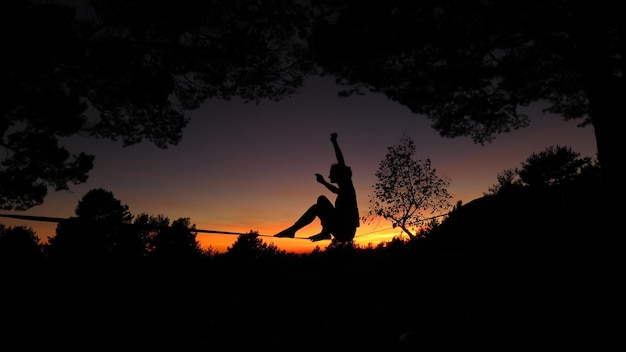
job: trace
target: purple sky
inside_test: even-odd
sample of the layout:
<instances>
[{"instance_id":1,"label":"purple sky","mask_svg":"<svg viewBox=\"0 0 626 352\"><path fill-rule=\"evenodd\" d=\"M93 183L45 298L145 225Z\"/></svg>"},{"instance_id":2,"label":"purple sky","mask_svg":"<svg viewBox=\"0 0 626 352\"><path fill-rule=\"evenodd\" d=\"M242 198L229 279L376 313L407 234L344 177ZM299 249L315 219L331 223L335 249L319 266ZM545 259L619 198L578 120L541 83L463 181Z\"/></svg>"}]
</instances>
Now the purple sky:
<instances>
[{"instance_id":1,"label":"purple sky","mask_svg":"<svg viewBox=\"0 0 626 352\"><path fill-rule=\"evenodd\" d=\"M530 127L497 136L493 143L482 146L468 138L444 139L430 125L430 119L409 113L408 109L377 94L346 98L337 97L338 88L330 78L312 78L300 94L279 102L264 101L259 104L244 104L240 101L208 101L199 109L190 113L191 120L179 145L162 150L146 142L123 149L119 142L74 138L67 142L71 150L96 154L95 167L86 184L71 187L71 192L52 192L44 203L25 212L7 212L19 214L58 217L71 217L79 201L89 189L103 188L111 192L135 214L165 215L173 220L186 216L199 229L238 232L258 231L263 235L272 235L293 222L321 193L335 199L324 187L315 181L315 172L326 176L335 156L328 136L335 131L347 164L352 167L361 215L365 215L375 178L374 174L390 146L398 143L403 135L409 135L416 143L418 159L430 158L437 173L450 179L449 191L453 197L452 204L460 200L465 204L483 195L504 169L515 168L531 154L553 145L568 146L583 156L595 157L596 147L592 128L577 128L578 121L566 122L557 116L542 114L539 108L527 109L532 121ZM398 234L386 220L363 225L357 232L357 242L366 243L387 240ZM265 241L288 251L310 250L316 246L325 247L329 242L312 243L307 240L263 237ZM53 236L56 224L0 218L0 222L10 226L25 225L34 229L42 239ZM237 236L199 233L202 246L224 251ZM319 223L315 222L295 236L304 237L318 233Z\"/></svg>"}]
</instances>

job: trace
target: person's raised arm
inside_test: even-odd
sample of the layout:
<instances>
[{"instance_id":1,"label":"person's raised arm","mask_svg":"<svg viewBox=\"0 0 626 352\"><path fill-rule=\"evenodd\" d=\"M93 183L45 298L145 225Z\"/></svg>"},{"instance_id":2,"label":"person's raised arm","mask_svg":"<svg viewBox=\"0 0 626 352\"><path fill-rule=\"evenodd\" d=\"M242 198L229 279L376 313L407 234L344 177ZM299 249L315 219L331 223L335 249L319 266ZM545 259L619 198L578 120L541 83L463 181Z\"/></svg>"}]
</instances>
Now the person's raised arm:
<instances>
[{"instance_id":1,"label":"person's raised arm","mask_svg":"<svg viewBox=\"0 0 626 352\"><path fill-rule=\"evenodd\" d=\"M330 139L333 145L335 152L338 164L342 166L346 166L343 155L338 145L337 140L337 133L332 133L331 135L331 139Z\"/></svg>"}]
</instances>

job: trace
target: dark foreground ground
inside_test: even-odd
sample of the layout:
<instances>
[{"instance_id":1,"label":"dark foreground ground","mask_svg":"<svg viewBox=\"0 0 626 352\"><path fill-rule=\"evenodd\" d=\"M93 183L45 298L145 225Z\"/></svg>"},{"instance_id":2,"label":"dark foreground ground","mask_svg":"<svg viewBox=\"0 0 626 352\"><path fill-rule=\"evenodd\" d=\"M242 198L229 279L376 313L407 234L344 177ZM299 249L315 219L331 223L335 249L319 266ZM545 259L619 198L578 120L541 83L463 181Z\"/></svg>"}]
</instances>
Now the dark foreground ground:
<instances>
[{"instance_id":1,"label":"dark foreground ground","mask_svg":"<svg viewBox=\"0 0 626 352\"><path fill-rule=\"evenodd\" d=\"M39 271L5 276L2 291L2 351L53 349L90 351L97 350L256 351L457 351L468 349L486 351L624 351L624 320L620 287L624 278L599 273L588 266L588 261L537 255L483 254L392 254L360 256L348 253L332 257L312 259L292 258L260 262L250 261L208 262L196 267L175 269L127 268L95 272L80 268L47 268Z\"/></svg>"}]
</instances>

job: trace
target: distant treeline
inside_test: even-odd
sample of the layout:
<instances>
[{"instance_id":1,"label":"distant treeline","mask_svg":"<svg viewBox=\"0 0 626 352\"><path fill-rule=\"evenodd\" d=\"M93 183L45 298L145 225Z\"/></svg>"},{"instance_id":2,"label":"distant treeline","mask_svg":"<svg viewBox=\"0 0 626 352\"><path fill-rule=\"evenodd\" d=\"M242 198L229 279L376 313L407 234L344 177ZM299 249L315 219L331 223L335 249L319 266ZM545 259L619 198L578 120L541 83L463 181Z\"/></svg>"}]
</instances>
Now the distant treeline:
<instances>
[{"instance_id":1,"label":"distant treeline","mask_svg":"<svg viewBox=\"0 0 626 352\"><path fill-rule=\"evenodd\" d=\"M498 176L498 180L483 197L464 205L459 204L445 217L432 220L416 238L404 239L400 237L376 245L360 246L354 243L338 243L333 241L325 248L317 248L310 253L295 254L280 249L272 243L267 243L254 231L239 235L235 242L222 254L212 249L202 250L196 237L195 227L187 217L172 221L163 215L156 216L145 214L133 216L127 207L109 191L102 189L92 189L80 201L75 211L76 217L60 220L55 235L44 244L30 228L22 226L8 227L0 224L0 261L8 268L54 263L58 265L80 267L89 266L108 267L155 264L176 267L233 260L240 262L285 259L317 258L347 252L362 254L364 258L375 253L422 253L437 251L471 252L524 251L543 248L569 247L582 240L602 236L589 233L599 226L598 220L603 218L606 205L600 198L601 176L599 168L588 158L580 158L568 148L556 147L531 156L519 169L506 170Z\"/></svg>"}]
</instances>

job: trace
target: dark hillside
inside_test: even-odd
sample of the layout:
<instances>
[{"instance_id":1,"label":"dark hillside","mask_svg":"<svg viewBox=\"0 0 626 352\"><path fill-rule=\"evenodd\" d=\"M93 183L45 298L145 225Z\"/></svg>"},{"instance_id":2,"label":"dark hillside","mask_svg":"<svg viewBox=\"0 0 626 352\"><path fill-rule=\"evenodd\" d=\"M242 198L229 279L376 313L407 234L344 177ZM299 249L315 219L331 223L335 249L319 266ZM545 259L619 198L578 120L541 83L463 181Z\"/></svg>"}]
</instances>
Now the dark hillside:
<instances>
[{"instance_id":1,"label":"dark hillside","mask_svg":"<svg viewBox=\"0 0 626 352\"><path fill-rule=\"evenodd\" d=\"M524 188L502 194L488 195L474 200L464 205L450 215L432 234L431 243L441 250L454 252L509 253L533 253L552 252L563 253L574 250L590 249L590 241L597 241L604 236L601 230L606 219L602 209L606 208L606 202L600 198L600 193L593 187L560 190Z\"/></svg>"}]
</instances>

